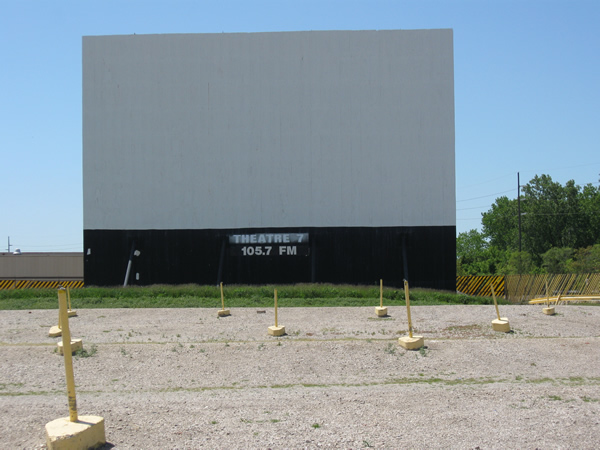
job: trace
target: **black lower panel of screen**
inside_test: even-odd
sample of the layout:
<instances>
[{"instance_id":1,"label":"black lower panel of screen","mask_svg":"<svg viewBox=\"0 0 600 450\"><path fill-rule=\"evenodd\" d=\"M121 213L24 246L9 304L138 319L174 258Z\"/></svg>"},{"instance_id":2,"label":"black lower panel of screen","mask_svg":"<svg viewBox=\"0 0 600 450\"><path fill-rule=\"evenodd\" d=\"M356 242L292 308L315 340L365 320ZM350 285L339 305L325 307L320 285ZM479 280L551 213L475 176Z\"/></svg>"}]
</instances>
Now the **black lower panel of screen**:
<instances>
[{"instance_id":1,"label":"black lower panel of screen","mask_svg":"<svg viewBox=\"0 0 600 450\"><path fill-rule=\"evenodd\" d=\"M213 230L84 230L84 280L86 285L108 286L121 285L126 281L128 285L173 284L235 284L300 283L373 284L382 279L387 286L402 286L404 278L413 286L455 291L456 267L456 243L455 226L442 227L379 227L280 228Z\"/></svg>"}]
</instances>

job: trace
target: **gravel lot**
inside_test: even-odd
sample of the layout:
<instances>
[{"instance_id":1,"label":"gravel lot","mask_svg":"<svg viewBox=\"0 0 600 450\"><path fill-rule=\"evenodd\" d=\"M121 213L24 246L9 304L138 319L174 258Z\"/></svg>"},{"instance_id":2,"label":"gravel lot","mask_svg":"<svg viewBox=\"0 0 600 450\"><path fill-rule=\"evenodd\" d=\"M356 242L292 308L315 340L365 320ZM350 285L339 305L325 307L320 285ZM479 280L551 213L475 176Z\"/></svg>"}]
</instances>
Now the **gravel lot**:
<instances>
[{"instance_id":1,"label":"gravel lot","mask_svg":"<svg viewBox=\"0 0 600 450\"><path fill-rule=\"evenodd\" d=\"M500 306L501 314L509 319L513 332L495 333L490 326L495 316L494 306L416 306L411 309L415 331L425 337L425 349L409 352L397 345L397 338L407 334L406 309L388 306L390 317L376 318L374 308L280 308L279 323L285 325L287 336L269 337L266 329L275 322L273 309L234 308L230 317L217 318L217 309L81 309L70 321L72 338L81 338L89 356L75 356L74 363L79 415L102 415L106 425L107 448L123 449L218 448L456 448L465 449L516 448L529 449L566 448L593 449L600 448L600 306L558 305L556 316L543 315L541 305ZM45 448L45 423L68 415L64 362L55 349L58 338L48 338L49 328L57 323L58 311L36 310L28 311L0 311L0 449Z\"/></svg>"}]
</instances>

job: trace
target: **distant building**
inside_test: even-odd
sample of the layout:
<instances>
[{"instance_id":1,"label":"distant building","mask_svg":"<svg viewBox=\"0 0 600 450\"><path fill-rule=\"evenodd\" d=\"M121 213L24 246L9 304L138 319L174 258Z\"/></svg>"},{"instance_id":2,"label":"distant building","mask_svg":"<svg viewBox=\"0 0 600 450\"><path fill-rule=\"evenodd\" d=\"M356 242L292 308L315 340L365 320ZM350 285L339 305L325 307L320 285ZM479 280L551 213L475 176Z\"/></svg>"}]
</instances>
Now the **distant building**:
<instances>
[{"instance_id":1,"label":"distant building","mask_svg":"<svg viewBox=\"0 0 600 450\"><path fill-rule=\"evenodd\" d=\"M83 280L83 254L80 252L73 252L41 253L33 252L29 253L25 252L20 254L6 253L0 253L0 280L31 280L52 281L75 280Z\"/></svg>"},{"instance_id":2,"label":"distant building","mask_svg":"<svg viewBox=\"0 0 600 450\"><path fill-rule=\"evenodd\" d=\"M298 282L377 283L381 277L387 285L401 285L404 278L414 286L455 290L455 196L453 30L392 30L388 31L311 31L301 32L99 36L83 37L83 129L84 273L86 285L178 283L294 283Z\"/></svg>"}]
</instances>

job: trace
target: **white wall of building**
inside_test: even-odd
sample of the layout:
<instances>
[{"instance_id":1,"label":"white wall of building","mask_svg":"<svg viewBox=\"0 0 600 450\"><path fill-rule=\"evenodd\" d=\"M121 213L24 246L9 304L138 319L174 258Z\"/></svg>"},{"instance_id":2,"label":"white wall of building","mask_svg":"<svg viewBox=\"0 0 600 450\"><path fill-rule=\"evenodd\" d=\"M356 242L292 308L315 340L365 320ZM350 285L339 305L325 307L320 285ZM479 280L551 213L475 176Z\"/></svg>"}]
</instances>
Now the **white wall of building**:
<instances>
[{"instance_id":1,"label":"white wall of building","mask_svg":"<svg viewBox=\"0 0 600 450\"><path fill-rule=\"evenodd\" d=\"M319 31L273 33L100 36L83 38L83 168L85 229L193 229L262 227L395 226L455 226L453 37L451 30L417 30L413 31Z\"/></svg>"}]
</instances>

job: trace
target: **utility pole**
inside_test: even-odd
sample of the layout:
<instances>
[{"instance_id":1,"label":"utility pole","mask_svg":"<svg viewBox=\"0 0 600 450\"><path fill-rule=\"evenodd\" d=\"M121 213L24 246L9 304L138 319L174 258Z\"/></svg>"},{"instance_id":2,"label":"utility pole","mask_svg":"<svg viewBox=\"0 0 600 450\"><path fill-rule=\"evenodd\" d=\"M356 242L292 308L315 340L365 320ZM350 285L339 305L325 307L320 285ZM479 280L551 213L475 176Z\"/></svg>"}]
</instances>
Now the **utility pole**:
<instances>
[{"instance_id":1,"label":"utility pole","mask_svg":"<svg viewBox=\"0 0 600 450\"><path fill-rule=\"evenodd\" d=\"M7 252L10 253L10 246L11 248L10 240L10 236L8 236L8 245Z\"/></svg>"},{"instance_id":2,"label":"utility pole","mask_svg":"<svg viewBox=\"0 0 600 450\"><path fill-rule=\"evenodd\" d=\"M518 185L518 245L519 253L520 253L522 249L521 242L521 217L520 196L520 174L518 171L517 175Z\"/></svg>"}]
</instances>

